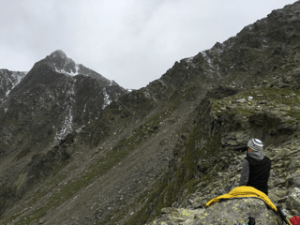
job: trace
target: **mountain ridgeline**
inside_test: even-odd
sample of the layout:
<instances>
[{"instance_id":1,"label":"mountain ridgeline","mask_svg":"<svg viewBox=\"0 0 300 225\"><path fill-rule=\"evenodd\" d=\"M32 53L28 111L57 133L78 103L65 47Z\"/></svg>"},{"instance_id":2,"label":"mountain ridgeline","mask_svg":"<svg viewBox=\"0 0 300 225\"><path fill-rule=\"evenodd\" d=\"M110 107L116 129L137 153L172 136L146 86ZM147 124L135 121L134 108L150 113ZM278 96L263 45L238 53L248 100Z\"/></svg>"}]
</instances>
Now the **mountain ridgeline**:
<instances>
[{"instance_id":1,"label":"mountain ridgeline","mask_svg":"<svg viewBox=\"0 0 300 225\"><path fill-rule=\"evenodd\" d=\"M272 160L269 197L276 204L281 204L288 216L300 215L299 180L300 167L298 161L300 154L299 146L300 98L300 0L293 4L272 12L265 18L245 27L235 36L192 57L183 59L178 62L157 80L138 90L129 91L96 72L76 63L60 50L54 52L34 65L30 72L15 72L4 69L0 70L0 223L12 225L63 224L106 224L180 224L190 225L219 223L213 211L205 211L205 203L212 198L226 193L238 185L242 161L245 153L236 150L254 136L264 142L264 151ZM266 224L281 224L280 220L265 207L266 212L260 209L253 212L258 220ZM231 217L230 211L221 215L232 225L246 215L240 212ZM243 204L250 204L254 207L261 202L239 202L243 210ZM271 217L261 217L261 212ZM234 212L230 205L225 206Z\"/></svg>"}]
</instances>

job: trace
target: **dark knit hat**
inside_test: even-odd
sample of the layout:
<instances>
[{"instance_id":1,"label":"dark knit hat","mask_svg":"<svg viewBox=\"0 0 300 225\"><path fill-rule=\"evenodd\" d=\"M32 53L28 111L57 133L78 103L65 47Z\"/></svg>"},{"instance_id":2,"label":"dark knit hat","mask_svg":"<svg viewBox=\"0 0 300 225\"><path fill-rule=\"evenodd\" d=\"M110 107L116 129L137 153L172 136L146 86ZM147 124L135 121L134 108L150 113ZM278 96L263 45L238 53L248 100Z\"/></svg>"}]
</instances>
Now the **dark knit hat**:
<instances>
[{"instance_id":1,"label":"dark knit hat","mask_svg":"<svg viewBox=\"0 0 300 225\"><path fill-rule=\"evenodd\" d=\"M263 145L262 141L261 141L258 139L253 138L248 142L247 146L253 150L256 151L262 151L263 149Z\"/></svg>"}]
</instances>

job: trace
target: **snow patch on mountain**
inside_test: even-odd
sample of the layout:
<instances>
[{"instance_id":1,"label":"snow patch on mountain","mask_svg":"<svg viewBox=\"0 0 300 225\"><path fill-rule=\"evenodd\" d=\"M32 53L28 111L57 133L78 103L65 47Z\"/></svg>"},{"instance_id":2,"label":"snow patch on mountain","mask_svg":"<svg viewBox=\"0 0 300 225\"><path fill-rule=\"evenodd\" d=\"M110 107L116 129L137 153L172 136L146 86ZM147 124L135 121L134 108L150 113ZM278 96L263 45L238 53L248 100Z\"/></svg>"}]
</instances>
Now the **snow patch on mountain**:
<instances>
[{"instance_id":1,"label":"snow patch on mountain","mask_svg":"<svg viewBox=\"0 0 300 225\"><path fill-rule=\"evenodd\" d=\"M56 133L55 140L58 141L64 138L67 134L72 132L73 130L73 119L72 110L70 107L69 112L69 113L66 117L64 121L61 129L60 132Z\"/></svg>"},{"instance_id":2,"label":"snow patch on mountain","mask_svg":"<svg viewBox=\"0 0 300 225\"><path fill-rule=\"evenodd\" d=\"M143 93L145 97L150 99L151 97L150 93L148 91L144 91ZM154 99L156 100L155 97Z\"/></svg>"},{"instance_id":3,"label":"snow patch on mountain","mask_svg":"<svg viewBox=\"0 0 300 225\"><path fill-rule=\"evenodd\" d=\"M20 83L22 79L26 76L27 72L23 72L11 71L12 72L10 75L9 71L5 70L0 70L0 74L3 74L4 76L1 80L0 84L0 88L3 90L6 89L5 97L6 96L8 96L12 89L13 89Z\"/></svg>"},{"instance_id":4,"label":"snow patch on mountain","mask_svg":"<svg viewBox=\"0 0 300 225\"><path fill-rule=\"evenodd\" d=\"M67 134L72 132L73 130L73 120L72 107L74 104L76 100L75 99L75 94L74 85L76 84L72 83L74 84L69 88L67 88L65 92L67 96L68 100L67 99L66 103L71 103L66 106L67 108L66 112L67 111L70 112L66 116L62 125L62 127L60 131L56 133L55 140L56 141L58 141L65 138Z\"/></svg>"},{"instance_id":5,"label":"snow patch on mountain","mask_svg":"<svg viewBox=\"0 0 300 225\"><path fill-rule=\"evenodd\" d=\"M0 97L0 107L1 107L5 104L7 100L9 95L14 88L20 83L25 76L26 76L27 72L23 72L11 71L4 69L0 69L0 93L2 93L2 95ZM6 108L5 113L7 110Z\"/></svg>"},{"instance_id":6,"label":"snow patch on mountain","mask_svg":"<svg viewBox=\"0 0 300 225\"><path fill-rule=\"evenodd\" d=\"M87 112L86 111L86 105L85 103L83 113Z\"/></svg>"},{"instance_id":7,"label":"snow patch on mountain","mask_svg":"<svg viewBox=\"0 0 300 225\"><path fill-rule=\"evenodd\" d=\"M185 58L185 59L187 63L191 63L194 57L187 57L189 58Z\"/></svg>"},{"instance_id":8,"label":"snow patch on mountain","mask_svg":"<svg viewBox=\"0 0 300 225\"><path fill-rule=\"evenodd\" d=\"M67 72L63 67L63 69L59 69L56 67L55 66L55 71L59 73L68 75L73 76L75 76L80 74L79 71L79 67L76 63L75 67L75 71L74 73L71 69L71 72ZM82 75L84 75L83 73Z\"/></svg>"},{"instance_id":9,"label":"snow patch on mountain","mask_svg":"<svg viewBox=\"0 0 300 225\"><path fill-rule=\"evenodd\" d=\"M167 87L164 82L160 79L157 80L162 84L162 85L164 88L168 88Z\"/></svg>"},{"instance_id":10,"label":"snow patch on mountain","mask_svg":"<svg viewBox=\"0 0 300 225\"><path fill-rule=\"evenodd\" d=\"M202 51L204 52L201 52L203 56L206 60L208 63L211 69L212 67L213 69L213 63L208 55L206 51Z\"/></svg>"},{"instance_id":11,"label":"snow patch on mountain","mask_svg":"<svg viewBox=\"0 0 300 225\"><path fill-rule=\"evenodd\" d=\"M62 51L61 50L57 50L52 53L45 58L45 61L50 64L51 64L53 70L57 72L58 73L69 76L74 77L78 75L82 75L84 76L93 78L97 80L101 86L118 86L118 85L115 81L107 79L100 74L86 67L81 64L78 64L70 58L68 58L66 54Z\"/></svg>"},{"instance_id":12,"label":"snow patch on mountain","mask_svg":"<svg viewBox=\"0 0 300 225\"><path fill-rule=\"evenodd\" d=\"M107 93L106 88L104 88L103 91L104 99L104 103L102 107L103 111L112 101L110 99L110 97Z\"/></svg>"}]
</instances>

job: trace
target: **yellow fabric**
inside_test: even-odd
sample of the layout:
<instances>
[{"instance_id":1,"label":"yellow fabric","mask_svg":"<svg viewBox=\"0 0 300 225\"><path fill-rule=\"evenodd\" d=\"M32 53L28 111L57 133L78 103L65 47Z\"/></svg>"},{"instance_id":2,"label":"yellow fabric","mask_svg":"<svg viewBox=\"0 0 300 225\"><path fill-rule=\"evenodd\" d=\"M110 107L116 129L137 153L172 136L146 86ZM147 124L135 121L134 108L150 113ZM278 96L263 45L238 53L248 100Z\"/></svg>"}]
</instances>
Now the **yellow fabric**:
<instances>
[{"instance_id":1,"label":"yellow fabric","mask_svg":"<svg viewBox=\"0 0 300 225\"><path fill-rule=\"evenodd\" d=\"M242 197L254 197L262 199L263 201L273 209L277 212L277 208L276 207L268 197L266 194L260 191L253 187L249 186L241 186L236 188L235 188L228 193L224 195L219 196L211 200L206 203L206 207L208 207L212 205L216 202L220 201L220 199L241 198Z\"/></svg>"}]
</instances>

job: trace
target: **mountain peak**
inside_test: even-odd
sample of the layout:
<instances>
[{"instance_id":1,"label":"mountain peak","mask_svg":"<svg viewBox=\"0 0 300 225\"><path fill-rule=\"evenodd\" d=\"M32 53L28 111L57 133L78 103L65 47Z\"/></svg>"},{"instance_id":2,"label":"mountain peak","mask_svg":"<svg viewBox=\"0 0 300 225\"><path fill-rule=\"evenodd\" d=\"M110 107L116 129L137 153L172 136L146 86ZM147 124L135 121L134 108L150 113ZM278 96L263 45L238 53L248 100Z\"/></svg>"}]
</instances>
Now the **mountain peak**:
<instances>
[{"instance_id":1,"label":"mountain peak","mask_svg":"<svg viewBox=\"0 0 300 225\"><path fill-rule=\"evenodd\" d=\"M66 54L61 50L57 50L53 52L49 55L49 57L54 58L58 57L63 59L67 58Z\"/></svg>"},{"instance_id":2,"label":"mountain peak","mask_svg":"<svg viewBox=\"0 0 300 225\"><path fill-rule=\"evenodd\" d=\"M67 57L66 53L61 50L57 50L48 55L42 60L38 62L38 65L45 65L50 66L51 69L57 73L63 74L65 75L75 77L73 76L81 75L89 77L96 79L100 86L120 86L114 81L112 81L107 79L100 74L86 67L81 64L77 64L75 61L68 57ZM40 72L37 73L40 74Z\"/></svg>"}]
</instances>

